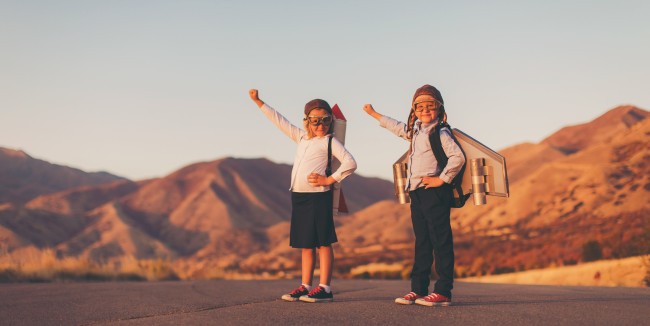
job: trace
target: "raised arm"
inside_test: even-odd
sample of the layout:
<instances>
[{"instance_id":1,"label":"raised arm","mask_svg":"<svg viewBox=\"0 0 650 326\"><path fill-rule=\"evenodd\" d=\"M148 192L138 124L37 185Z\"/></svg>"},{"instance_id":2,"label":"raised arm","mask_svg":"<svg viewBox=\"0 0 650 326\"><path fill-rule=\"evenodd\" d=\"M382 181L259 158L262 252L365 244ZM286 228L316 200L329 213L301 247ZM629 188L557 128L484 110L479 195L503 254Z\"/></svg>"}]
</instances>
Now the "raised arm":
<instances>
[{"instance_id":1,"label":"raised arm","mask_svg":"<svg viewBox=\"0 0 650 326\"><path fill-rule=\"evenodd\" d=\"M250 89L249 92L249 96L257 105L257 106L261 108L265 103L259 98L259 93L257 89Z\"/></svg>"},{"instance_id":2,"label":"raised arm","mask_svg":"<svg viewBox=\"0 0 650 326\"><path fill-rule=\"evenodd\" d=\"M299 142L300 138L306 134L306 131L292 124L283 116L259 98L259 94L257 89L249 89L249 95L250 97L262 111L272 123L276 125L281 131L295 142Z\"/></svg>"},{"instance_id":3,"label":"raised arm","mask_svg":"<svg viewBox=\"0 0 650 326\"><path fill-rule=\"evenodd\" d=\"M374 110L373 106L370 104L365 104L363 108L365 112L380 122L380 126L390 131L399 137L408 140L406 131L407 127L405 123L404 123L383 115Z\"/></svg>"},{"instance_id":4,"label":"raised arm","mask_svg":"<svg viewBox=\"0 0 650 326\"><path fill-rule=\"evenodd\" d=\"M378 121L380 121L380 120L383 115L374 110L373 106L370 104L365 104L363 108L365 112L374 118Z\"/></svg>"}]
</instances>

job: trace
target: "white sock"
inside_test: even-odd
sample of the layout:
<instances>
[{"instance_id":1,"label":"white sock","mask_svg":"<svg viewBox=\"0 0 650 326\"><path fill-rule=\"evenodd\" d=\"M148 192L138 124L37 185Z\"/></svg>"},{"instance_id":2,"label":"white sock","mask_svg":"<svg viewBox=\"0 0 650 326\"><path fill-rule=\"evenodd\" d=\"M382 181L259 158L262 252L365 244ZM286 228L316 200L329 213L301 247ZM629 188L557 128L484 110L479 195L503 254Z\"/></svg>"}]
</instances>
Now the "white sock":
<instances>
[{"instance_id":1,"label":"white sock","mask_svg":"<svg viewBox=\"0 0 650 326\"><path fill-rule=\"evenodd\" d=\"M329 285L319 284L319 286L324 288L328 294L329 293L331 292L331 287Z\"/></svg>"},{"instance_id":2,"label":"white sock","mask_svg":"<svg viewBox=\"0 0 650 326\"><path fill-rule=\"evenodd\" d=\"M302 283L302 287L303 286L309 291L311 290L311 286L304 283Z\"/></svg>"}]
</instances>

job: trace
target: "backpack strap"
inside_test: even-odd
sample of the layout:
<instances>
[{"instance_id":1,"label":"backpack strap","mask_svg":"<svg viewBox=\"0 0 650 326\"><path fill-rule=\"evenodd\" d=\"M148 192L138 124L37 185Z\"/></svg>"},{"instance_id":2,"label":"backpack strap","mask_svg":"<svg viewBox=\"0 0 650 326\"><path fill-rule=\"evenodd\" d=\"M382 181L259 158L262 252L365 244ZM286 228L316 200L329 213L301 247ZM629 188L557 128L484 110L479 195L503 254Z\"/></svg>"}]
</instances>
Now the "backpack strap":
<instances>
[{"instance_id":1,"label":"backpack strap","mask_svg":"<svg viewBox=\"0 0 650 326\"><path fill-rule=\"evenodd\" d=\"M435 157L441 170L444 170L448 162L448 158L442 146L440 134L443 128L447 128L450 132L450 136L459 147L466 158L464 151L456 138L451 131L451 126L445 122L441 122L435 126L434 129L429 136L430 144ZM464 195L461 187L462 179L465 170L466 164L464 164L456 176L451 181L452 190L454 194L453 198L454 202L451 206L458 208L463 206L469 195Z\"/></svg>"},{"instance_id":2,"label":"backpack strap","mask_svg":"<svg viewBox=\"0 0 650 326\"><path fill-rule=\"evenodd\" d=\"M440 133L444 127L450 128L446 122L441 122L434 127L434 129L429 136L430 144L433 152L438 164L441 168L441 170L445 168L448 162L448 158L443 149L440 136Z\"/></svg>"},{"instance_id":3,"label":"backpack strap","mask_svg":"<svg viewBox=\"0 0 650 326\"><path fill-rule=\"evenodd\" d=\"M332 163L331 165L332 159L332 147L331 149L332 140L333 136L330 136L328 140L328 158L326 172L326 176L329 177L332 173Z\"/></svg>"}]
</instances>

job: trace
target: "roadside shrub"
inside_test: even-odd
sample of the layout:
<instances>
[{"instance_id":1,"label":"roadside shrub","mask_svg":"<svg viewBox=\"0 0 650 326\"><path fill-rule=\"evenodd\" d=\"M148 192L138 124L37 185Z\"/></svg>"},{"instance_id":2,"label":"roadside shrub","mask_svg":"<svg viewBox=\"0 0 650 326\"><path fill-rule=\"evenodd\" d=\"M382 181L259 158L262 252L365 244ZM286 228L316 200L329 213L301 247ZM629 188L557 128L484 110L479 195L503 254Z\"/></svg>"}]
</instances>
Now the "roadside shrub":
<instances>
[{"instance_id":1,"label":"roadside shrub","mask_svg":"<svg viewBox=\"0 0 650 326\"><path fill-rule=\"evenodd\" d=\"M602 258L602 250L600 245L598 241L591 240L583 244L582 249L582 258L584 262L596 261Z\"/></svg>"}]
</instances>

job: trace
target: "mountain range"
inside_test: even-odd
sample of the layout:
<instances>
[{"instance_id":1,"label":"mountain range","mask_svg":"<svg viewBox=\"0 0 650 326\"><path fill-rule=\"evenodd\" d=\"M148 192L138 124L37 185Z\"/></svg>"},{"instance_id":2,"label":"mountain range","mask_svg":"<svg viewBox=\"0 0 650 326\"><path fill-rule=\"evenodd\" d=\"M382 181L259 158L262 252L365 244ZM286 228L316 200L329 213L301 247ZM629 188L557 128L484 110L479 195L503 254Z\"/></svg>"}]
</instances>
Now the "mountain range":
<instances>
[{"instance_id":1,"label":"mountain range","mask_svg":"<svg viewBox=\"0 0 650 326\"><path fill-rule=\"evenodd\" d=\"M289 183L291 167L264 159L226 158L188 165L166 176L149 180L133 181L106 173L89 173L35 159L21 151L0 148L0 253L10 253L15 257L35 251L55 250L57 257L82 257L94 262L110 263L124 258L168 260L181 278L207 278L224 275L267 273L279 277L291 277L300 272L299 251L288 247L290 211ZM452 210L458 276L490 274L577 263L584 260L583 249L587 242L598 244L604 258L617 258L648 252L640 238L648 237L650 204L650 120L647 111L631 106L620 106L590 122L561 129L539 143L518 144L499 151L507 160L511 195L508 199L489 197L487 206L472 206ZM412 259L413 236L408 205L400 205L394 199L392 182L354 174L344 181L343 188L351 214L335 217L339 242L335 247L336 257L335 271L337 277L403 277ZM360 266L381 266L366 269L363 275L355 274Z\"/></svg>"},{"instance_id":2,"label":"mountain range","mask_svg":"<svg viewBox=\"0 0 650 326\"><path fill-rule=\"evenodd\" d=\"M11 202L9 203L23 204L28 200L40 195L53 193L81 186L97 185L117 180L124 179L106 172L100 172L90 173L77 169L50 163L45 161L33 158L23 151L4 148L0 147L0 203Z\"/></svg>"}]
</instances>

